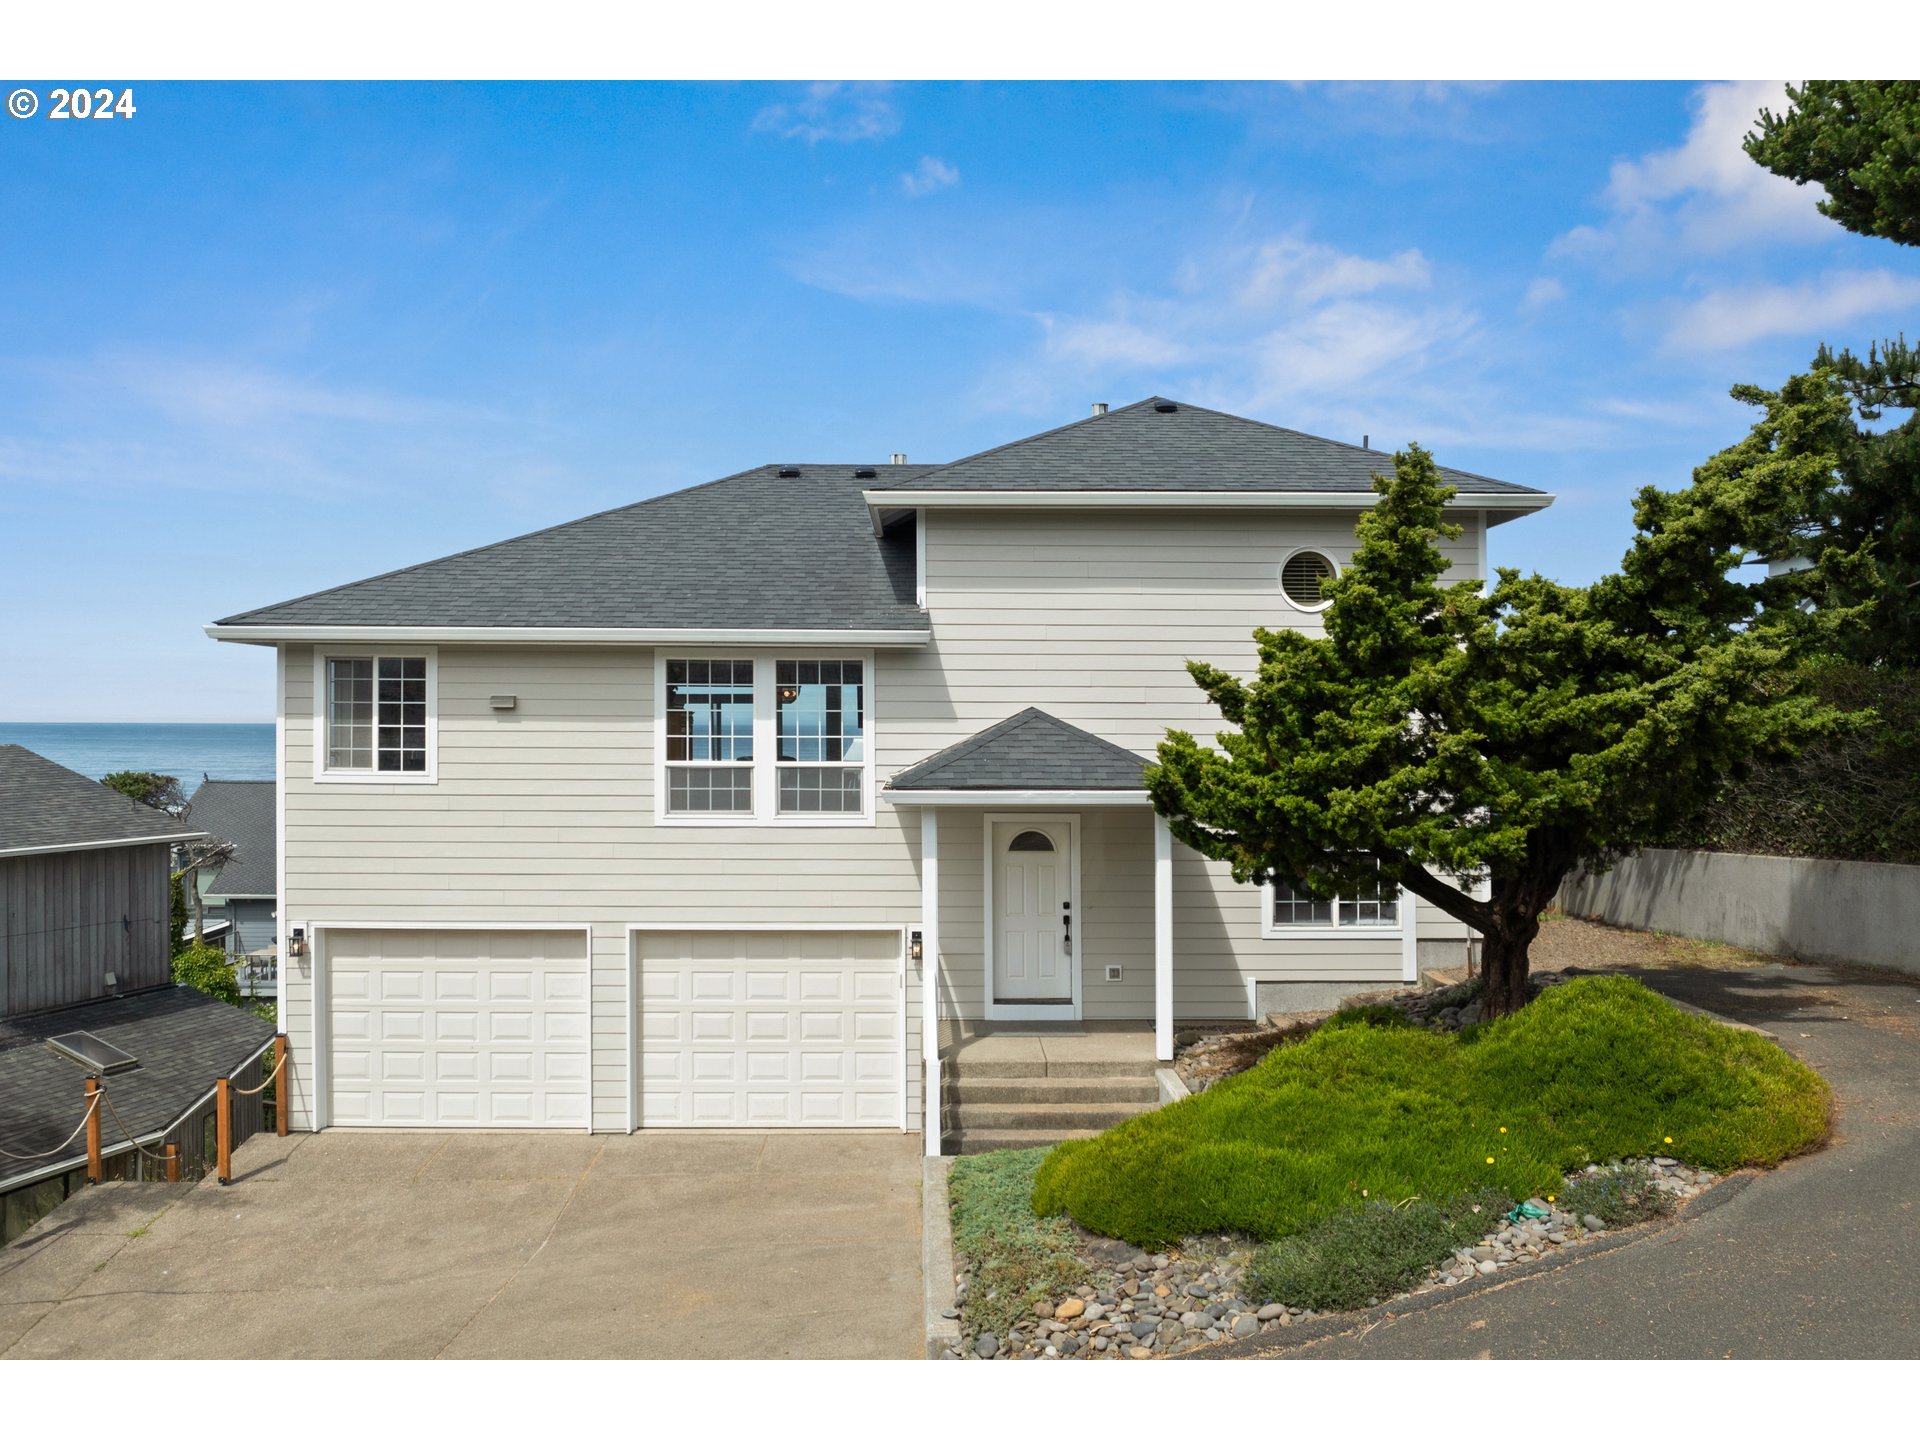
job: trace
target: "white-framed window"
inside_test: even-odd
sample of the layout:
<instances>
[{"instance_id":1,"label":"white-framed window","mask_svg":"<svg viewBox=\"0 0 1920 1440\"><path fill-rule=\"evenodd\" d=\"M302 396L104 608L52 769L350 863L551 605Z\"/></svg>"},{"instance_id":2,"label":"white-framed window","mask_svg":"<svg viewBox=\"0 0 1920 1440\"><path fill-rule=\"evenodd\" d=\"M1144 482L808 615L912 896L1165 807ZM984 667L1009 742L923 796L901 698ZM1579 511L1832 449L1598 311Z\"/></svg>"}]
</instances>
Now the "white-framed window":
<instances>
[{"instance_id":1,"label":"white-framed window","mask_svg":"<svg viewBox=\"0 0 1920 1440\"><path fill-rule=\"evenodd\" d=\"M1307 933L1338 931L1360 934L1397 932L1401 927L1403 912L1412 901L1399 887L1377 874L1374 880L1331 899L1317 898L1277 877L1262 888L1262 934L1267 938L1285 938Z\"/></svg>"},{"instance_id":2,"label":"white-framed window","mask_svg":"<svg viewBox=\"0 0 1920 1440\"><path fill-rule=\"evenodd\" d=\"M752 814L753 808L754 661L748 659L670 659L665 664L665 705L667 808L669 814Z\"/></svg>"},{"instance_id":3,"label":"white-framed window","mask_svg":"<svg viewBox=\"0 0 1920 1440\"><path fill-rule=\"evenodd\" d=\"M315 690L314 779L319 782L432 783L437 779L437 660L433 650L392 650L354 647L315 651Z\"/></svg>"},{"instance_id":4,"label":"white-framed window","mask_svg":"<svg viewBox=\"0 0 1920 1440\"><path fill-rule=\"evenodd\" d=\"M871 824L873 812L872 652L822 655L747 651L724 653L656 654L658 731L656 819L663 824L706 825L777 824L806 825Z\"/></svg>"},{"instance_id":5,"label":"white-framed window","mask_svg":"<svg viewBox=\"0 0 1920 1440\"><path fill-rule=\"evenodd\" d=\"M1323 611L1330 602L1325 595L1324 586L1339 574L1337 563L1323 551L1308 546L1292 551L1282 562L1280 578L1282 594L1295 609L1311 612Z\"/></svg>"}]
</instances>

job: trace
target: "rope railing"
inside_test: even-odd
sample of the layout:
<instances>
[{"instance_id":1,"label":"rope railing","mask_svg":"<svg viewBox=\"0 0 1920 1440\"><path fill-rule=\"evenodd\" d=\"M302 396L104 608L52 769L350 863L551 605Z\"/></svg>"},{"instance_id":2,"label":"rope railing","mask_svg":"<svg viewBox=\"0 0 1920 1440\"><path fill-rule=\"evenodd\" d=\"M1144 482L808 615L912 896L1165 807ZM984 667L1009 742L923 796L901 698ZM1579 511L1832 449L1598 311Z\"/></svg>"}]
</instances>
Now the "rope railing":
<instances>
[{"instance_id":1,"label":"rope railing","mask_svg":"<svg viewBox=\"0 0 1920 1440\"><path fill-rule=\"evenodd\" d=\"M278 1076L286 1064L285 1047L281 1047L281 1054L272 1072L262 1081L260 1085L252 1089L232 1089L231 1094L242 1096L251 1096L261 1094Z\"/></svg>"},{"instance_id":2,"label":"rope railing","mask_svg":"<svg viewBox=\"0 0 1920 1440\"><path fill-rule=\"evenodd\" d=\"M136 1150L154 1160L164 1164L169 1157L163 1153L159 1153L148 1149L135 1137L118 1114L112 1103L107 1091L103 1089L99 1092L99 1097L105 1100L107 1110L126 1139Z\"/></svg>"},{"instance_id":3,"label":"rope railing","mask_svg":"<svg viewBox=\"0 0 1920 1440\"><path fill-rule=\"evenodd\" d=\"M82 1119L71 1134L53 1149L35 1154L19 1154L0 1148L0 1155L17 1161L28 1162L51 1158L60 1154L77 1139L92 1119L105 1092L101 1090L90 1096Z\"/></svg>"},{"instance_id":4,"label":"rope railing","mask_svg":"<svg viewBox=\"0 0 1920 1440\"><path fill-rule=\"evenodd\" d=\"M101 1105L134 1151L161 1165L169 1182L178 1178L181 1157L179 1145L168 1140L162 1152L150 1149L135 1135L118 1112L99 1076L90 1074L86 1078L86 1106L79 1123L64 1141L51 1149L33 1154L23 1154L0 1148L0 1156L23 1163L50 1159L64 1154L85 1131L86 1137L86 1164L89 1183L99 1182L105 1175L100 1119ZM233 1146L233 1102L236 1097L249 1098L259 1096L284 1075L290 1051L284 1032L273 1039L274 1067L257 1086L245 1089L234 1087L230 1075L215 1077L213 1097L218 1177L221 1184L231 1184L231 1157ZM283 1138L289 1133L288 1104L283 1088L276 1098L276 1133ZM255 1118L247 1120L248 1127L259 1123ZM257 1132L248 1128L242 1138Z\"/></svg>"}]
</instances>

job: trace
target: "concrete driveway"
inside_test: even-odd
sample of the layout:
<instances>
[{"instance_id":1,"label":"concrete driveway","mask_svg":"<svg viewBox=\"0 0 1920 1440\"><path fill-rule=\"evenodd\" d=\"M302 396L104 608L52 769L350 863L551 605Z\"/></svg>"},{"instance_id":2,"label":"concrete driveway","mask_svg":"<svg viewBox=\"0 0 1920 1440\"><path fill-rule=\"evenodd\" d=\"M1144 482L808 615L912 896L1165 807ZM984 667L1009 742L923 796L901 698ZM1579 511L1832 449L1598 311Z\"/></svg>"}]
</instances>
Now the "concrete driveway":
<instances>
[{"instance_id":1,"label":"concrete driveway","mask_svg":"<svg viewBox=\"0 0 1920 1440\"><path fill-rule=\"evenodd\" d=\"M923 1354L919 1143L914 1135L744 1132L580 1136L331 1131L287 1138L257 1137L239 1150L232 1187L111 1184L72 1199L0 1253L0 1356L7 1358L734 1358L910 1358Z\"/></svg>"}]
</instances>

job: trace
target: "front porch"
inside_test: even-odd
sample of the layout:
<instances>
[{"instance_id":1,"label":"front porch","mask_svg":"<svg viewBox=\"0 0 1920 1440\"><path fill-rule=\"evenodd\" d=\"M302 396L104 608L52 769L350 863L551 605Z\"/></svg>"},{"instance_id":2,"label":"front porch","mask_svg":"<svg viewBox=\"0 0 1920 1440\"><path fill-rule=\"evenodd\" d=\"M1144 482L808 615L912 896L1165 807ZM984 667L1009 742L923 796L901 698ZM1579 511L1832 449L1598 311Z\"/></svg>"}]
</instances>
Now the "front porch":
<instances>
[{"instance_id":1,"label":"front porch","mask_svg":"<svg viewBox=\"0 0 1920 1440\"><path fill-rule=\"evenodd\" d=\"M938 1155L944 1129L972 1130L1010 1145L1038 1114L1053 1134L1101 1128L1156 1101L1152 1069L1173 1057L1173 842L1165 821L1153 813L1142 780L1143 760L1132 752L1030 708L897 774L884 792L890 803L919 810L922 916L918 935L927 1151ZM965 1105L988 1123L966 1126L957 1118Z\"/></svg>"}]
</instances>

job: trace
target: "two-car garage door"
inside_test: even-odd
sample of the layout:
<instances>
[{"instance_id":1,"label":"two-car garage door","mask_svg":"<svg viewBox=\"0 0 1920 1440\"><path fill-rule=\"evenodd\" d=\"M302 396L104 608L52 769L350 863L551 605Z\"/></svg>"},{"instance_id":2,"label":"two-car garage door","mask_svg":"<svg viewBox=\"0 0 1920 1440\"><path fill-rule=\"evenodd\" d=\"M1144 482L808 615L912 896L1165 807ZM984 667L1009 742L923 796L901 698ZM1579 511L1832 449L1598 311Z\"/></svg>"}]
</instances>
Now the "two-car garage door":
<instances>
[{"instance_id":1,"label":"two-car garage door","mask_svg":"<svg viewBox=\"0 0 1920 1440\"><path fill-rule=\"evenodd\" d=\"M632 940L635 1118L642 1127L890 1127L903 1123L904 1003L900 930L821 932L637 931ZM325 937L332 1123L345 1126L588 1128L592 1118L591 985L586 932L330 929Z\"/></svg>"}]
</instances>

